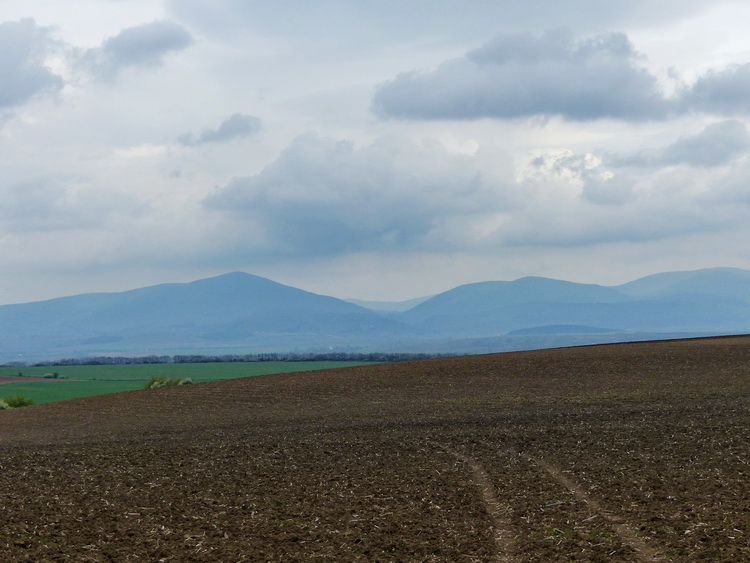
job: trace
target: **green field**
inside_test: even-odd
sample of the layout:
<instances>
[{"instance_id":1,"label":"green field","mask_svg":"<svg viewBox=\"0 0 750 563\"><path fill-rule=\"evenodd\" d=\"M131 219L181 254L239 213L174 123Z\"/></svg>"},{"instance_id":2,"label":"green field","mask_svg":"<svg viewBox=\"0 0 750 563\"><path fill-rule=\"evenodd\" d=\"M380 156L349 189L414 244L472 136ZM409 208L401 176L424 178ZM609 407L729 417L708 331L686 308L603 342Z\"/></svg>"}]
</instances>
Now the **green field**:
<instances>
[{"instance_id":1,"label":"green field","mask_svg":"<svg viewBox=\"0 0 750 563\"><path fill-rule=\"evenodd\" d=\"M40 366L17 368L0 368L0 375L24 375L15 382L0 385L0 398L15 395L25 395L31 397L36 404L81 397L141 389L151 377L189 377L196 383L278 373L287 373L363 365L369 362L317 361L274 361L268 362L183 363L176 364L100 365L66 366ZM24 381L22 377L38 377L58 373L58 378L41 381Z\"/></svg>"}]
</instances>

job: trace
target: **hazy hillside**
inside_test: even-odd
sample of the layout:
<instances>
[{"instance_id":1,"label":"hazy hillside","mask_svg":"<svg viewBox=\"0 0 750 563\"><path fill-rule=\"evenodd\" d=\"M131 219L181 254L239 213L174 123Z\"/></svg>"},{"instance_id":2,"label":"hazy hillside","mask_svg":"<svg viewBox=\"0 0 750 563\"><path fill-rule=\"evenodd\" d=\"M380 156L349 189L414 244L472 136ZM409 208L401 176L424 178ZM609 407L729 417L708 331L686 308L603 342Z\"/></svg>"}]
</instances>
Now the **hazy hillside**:
<instances>
[{"instance_id":1,"label":"hazy hillside","mask_svg":"<svg viewBox=\"0 0 750 563\"><path fill-rule=\"evenodd\" d=\"M694 271L674 272L651 275L616 287L617 290L632 297L647 298L689 296L713 296L728 299L734 298L742 302L750 301L750 271L732 268L714 268Z\"/></svg>"},{"instance_id":2,"label":"hazy hillside","mask_svg":"<svg viewBox=\"0 0 750 563\"><path fill-rule=\"evenodd\" d=\"M613 287L534 277L463 285L423 301L369 305L378 311L331 297L315 294L246 273L232 273L184 284L164 284L124 292L81 295L34 303L0 306L0 362L49 359L94 355L125 355L203 353L211 354L304 351L374 351L475 353L683 336L750 332L750 271L719 268L706 270L658 274Z\"/></svg>"},{"instance_id":3,"label":"hazy hillside","mask_svg":"<svg viewBox=\"0 0 750 563\"><path fill-rule=\"evenodd\" d=\"M612 289L598 285L582 284L536 277L527 277L511 282L487 282L464 285L438 295L404 313L402 318L417 325L435 327L445 335L458 336L480 336L503 334L516 329L551 324L578 324L597 325L598 314L590 309L592 305L603 310L609 310L610 304L628 301L628 297Z\"/></svg>"},{"instance_id":4,"label":"hazy hillside","mask_svg":"<svg viewBox=\"0 0 750 563\"><path fill-rule=\"evenodd\" d=\"M418 325L437 327L446 336L464 336L497 335L550 326L582 325L592 327L592 334L607 329L616 331L699 332L721 332L750 331L750 272L732 269L712 269L699 271L656 275L616 287L608 287L529 277L510 282L489 282L465 285L436 296L406 312L401 318Z\"/></svg>"},{"instance_id":5,"label":"hazy hillside","mask_svg":"<svg viewBox=\"0 0 750 563\"><path fill-rule=\"evenodd\" d=\"M344 345L363 339L374 341L384 337L421 336L421 331L339 299L314 294L245 273L232 273L185 284L165 284L118 293L82 295L26 304L0 307L0 335L3 359L17 359L18 355L49 357L76 354L102 354L175 353L181 351L246 349L253 350L274 350L313 346L324 347Z\"/></svg>"}]
</instances>

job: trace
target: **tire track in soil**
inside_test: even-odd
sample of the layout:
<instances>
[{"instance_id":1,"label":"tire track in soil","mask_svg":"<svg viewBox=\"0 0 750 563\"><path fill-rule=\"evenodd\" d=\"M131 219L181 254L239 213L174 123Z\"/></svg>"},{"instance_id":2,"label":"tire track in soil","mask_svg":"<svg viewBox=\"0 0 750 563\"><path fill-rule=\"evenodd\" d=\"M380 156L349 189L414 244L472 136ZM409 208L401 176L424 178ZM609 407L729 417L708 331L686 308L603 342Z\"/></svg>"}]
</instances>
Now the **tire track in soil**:
<instances>
[{"instance_id":1,"label":"tire track in soil","mask_svg":"<svg viewBox=\"0 0 750 563\"><path fill-rule=\"evenodd\" d=\"M622 517L609 511L605 511L597 501L584 492L582 487L556 467L542 460L529 456L525 456L530 460L544 470L556 481L568 490L576 499L585 503L596 513L610 524L623 543L631 547L635 552L639 560L643 563L652 563L663 560L658 552L645 543L634 528L629 525Z\"/></svg>"},{"instance_id":2,"label":"tire track in soil","mask_svg":"<svg viewBox=\"0 0 750 563\"><path fill-rule=\"evenodd\" d=\"M515 550L513 536L508 518L509 508L498 500L497 494L491 482L489 475L480 463L473 458L439 444L434 444L468 465L471 470L473 483L479 488L484 505L490 517L494 533L495 553L494 562L499 563L511 563L515 560L512 554Z\"/></svg>"}]
</instances>

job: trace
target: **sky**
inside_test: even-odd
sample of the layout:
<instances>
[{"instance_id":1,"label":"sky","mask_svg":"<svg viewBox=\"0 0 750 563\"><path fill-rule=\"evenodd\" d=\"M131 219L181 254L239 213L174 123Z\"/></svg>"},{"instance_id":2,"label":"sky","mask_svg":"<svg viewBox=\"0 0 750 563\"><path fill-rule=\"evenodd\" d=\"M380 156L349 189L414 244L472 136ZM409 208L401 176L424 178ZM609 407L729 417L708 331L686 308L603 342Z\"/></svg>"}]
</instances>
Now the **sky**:
<instances>
[{"instance_id":1,"label":"sky","mask_svg":"<svg viewBox=\"0 0 750 563\"><path fill-rule=\"evenodd\" d=\"M612 286L657 272L719 267L750 267L750 2L705 0L536 0L275 0L2 0L0 14L0 304L28 302L81 293L119 291L161 283L183 282L243 270L316 293L369 300L402 300L442 292L464 283L538 276Z\"/></svg>"}]
</instances>

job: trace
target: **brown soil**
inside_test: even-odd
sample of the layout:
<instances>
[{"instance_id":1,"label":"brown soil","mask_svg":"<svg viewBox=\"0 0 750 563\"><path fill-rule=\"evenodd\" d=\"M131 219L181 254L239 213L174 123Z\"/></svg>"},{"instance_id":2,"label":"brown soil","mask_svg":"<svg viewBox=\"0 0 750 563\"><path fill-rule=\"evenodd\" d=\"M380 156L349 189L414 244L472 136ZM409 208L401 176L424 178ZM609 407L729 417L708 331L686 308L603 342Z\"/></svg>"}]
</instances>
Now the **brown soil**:
<instances>
[{"instance_id":1,"label":"brown soil","mask_svg":"<svg viewBox=\"0 0 750 563\"><path fill-rule=\"evenodd\" d=\"M33 381L50 381L50 378L43 378L23 376L6 376L0 375L0 384L15 383L21 383Z\"/></svg>"},{"instance_id":2,"label":"brown soil","mask_svg":"<svg viewBox=\"0 0 750 563\"><path fill-rule=\"evenodd\" d=\"M86 398L0 412L0 561L748 561L750 555L750 336L588 347L445 359L243 379Z\"/></svg>"}]
</instances>

